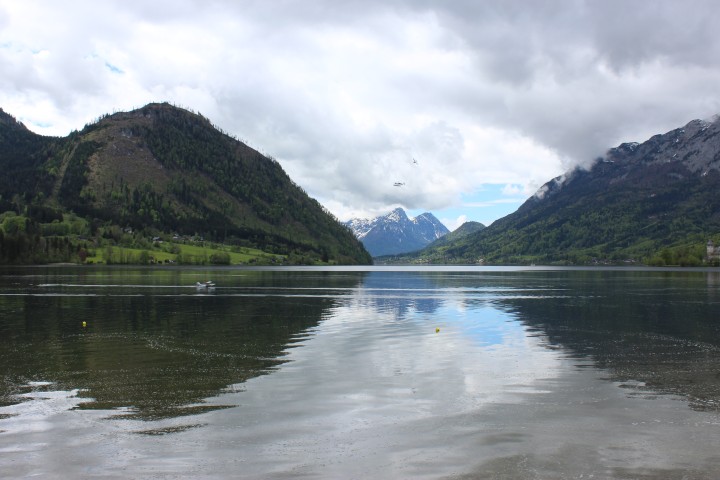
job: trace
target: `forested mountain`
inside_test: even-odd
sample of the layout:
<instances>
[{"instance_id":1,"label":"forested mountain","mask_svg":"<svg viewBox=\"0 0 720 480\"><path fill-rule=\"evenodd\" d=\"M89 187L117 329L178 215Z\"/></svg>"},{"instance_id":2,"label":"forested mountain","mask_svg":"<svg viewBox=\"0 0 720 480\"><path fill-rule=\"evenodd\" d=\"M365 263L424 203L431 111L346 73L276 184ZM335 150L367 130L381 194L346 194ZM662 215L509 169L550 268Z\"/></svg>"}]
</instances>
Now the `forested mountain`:
<instances>
[{"instance_id":1,"label":"forested mountain","mask_svg":"<svg viewBox=\"0 0 720 480\"><path fill-rule=\"evenodd\" d=\"M427 212L410 219L402 208L397 208L390 213L371 219L353 219L345 223L362 242L373 257L416 251L447 234L449 230L435 217Z\"/></svg>"},{"instance_id":2,"label":"forested mountain","mask_svg":"<svg viewBox=\"0 0 720 480\"><path fill-rule=\"evenodd\" d=\"M413 261L431 262L513 264L522 263L561 263L576 264L641 262L656 265L699 265L706 261L706 243L710 238L717 244L720 239L720 122L716 119L708 122L696 120L665 134L654 136L643 143L626 143L610 150L588 170L576 169L547 183L515 212L495 222L486 229L451 242L441 252L423 251L414 256Z\"/></svg>"},{"instance_id":3,"label":"forested mountain","mask_svg":"<svg viewBox=\"0 0 720 480\"><path fill-rule=\"evenodd\" d=\"M458 228L439 238L430 244L427 248L437 248L451 243L461 238L482 230L487 227L480 222L472 221L467 221Z\"/></svg>"},{"instance_id":4,"label":"forested mountain","mask_svg":"<svg viewBox=\"0 0 720 480\"><path fill-rule=\"evenodd\" d=\"M255 247L269 252L334 263L370 263L371 259L359 241L315 200L311 198L287 176L278 163L217 129L203 116L166 104L151 104L136 110L109 115L64 138L42 137L31 132L9 115L0 112L0 211L13 211L36 225L64 219L63 215L72 212L89 223L88 235L95 235L101 226L115 225L129 230L199 236L226 243Z\"/></svg>"}]
</instances>

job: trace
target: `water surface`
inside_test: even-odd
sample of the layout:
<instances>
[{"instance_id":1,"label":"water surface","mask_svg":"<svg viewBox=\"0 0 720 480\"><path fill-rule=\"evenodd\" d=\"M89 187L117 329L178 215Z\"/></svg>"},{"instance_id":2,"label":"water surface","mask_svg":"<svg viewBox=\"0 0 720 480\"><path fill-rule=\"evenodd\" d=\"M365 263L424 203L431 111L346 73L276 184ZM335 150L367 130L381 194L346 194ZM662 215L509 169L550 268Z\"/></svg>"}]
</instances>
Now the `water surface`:
<instances>
[{"instance_id":1,"label":"water surface","mask_svg":"<svg viewBox=\"0 0 720 480\"><path fill-rule=\"evenodd\" d=\"M713 270L443 268L245 269L36 268L6 268L0 274L0 471L4 477L226 478L715 478L720 468L720 272ZM215 292L197 292L193 283L210 279L218 283Z\"/></svg>"}]
</instances>

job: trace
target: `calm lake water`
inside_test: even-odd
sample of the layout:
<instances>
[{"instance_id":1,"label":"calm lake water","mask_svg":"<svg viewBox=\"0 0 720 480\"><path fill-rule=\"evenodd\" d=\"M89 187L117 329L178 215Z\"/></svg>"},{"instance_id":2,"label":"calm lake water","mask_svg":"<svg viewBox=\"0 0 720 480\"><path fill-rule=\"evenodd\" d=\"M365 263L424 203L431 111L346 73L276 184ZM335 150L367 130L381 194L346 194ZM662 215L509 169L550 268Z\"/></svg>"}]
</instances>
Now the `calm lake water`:
<instances>
[{"instance_id":1,"label":"calm lake water","mask_svg":"<svg viewBox=\"0 0 720 480\"><path fill-rule=\"evenodd\" d=\"M0 478L296 478L300 479L493 478L717 478L720 474L720 270L433 268L144 269L140 268L33 267L0 269ZM211 279L218 285L214 292L196 292L195 282Z\"/></svg>"}]
</instances>

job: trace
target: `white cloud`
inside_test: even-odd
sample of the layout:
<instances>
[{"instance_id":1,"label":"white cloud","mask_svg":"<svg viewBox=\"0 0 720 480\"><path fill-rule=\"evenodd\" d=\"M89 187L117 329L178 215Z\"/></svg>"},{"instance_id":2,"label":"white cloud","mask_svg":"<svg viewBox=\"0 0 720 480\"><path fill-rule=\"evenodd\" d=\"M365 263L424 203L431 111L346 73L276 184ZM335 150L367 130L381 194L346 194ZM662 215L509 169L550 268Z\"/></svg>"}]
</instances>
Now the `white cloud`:
<instances>
[{"instance_id":1,"label":"white cloud","mask_svg":"<svg viewBox=\"0 0 720 480\"><path fill-rule=\"evenodd\" d=\"M461 215L456 218L443 218L439 219L451 232L455 230L468 221L467 215Z\"/></svg>"},{"instance_id":2,"label":"white cloud","mask_svg":"<svg viewBox=\"0 0 720 480\"><path fill-rule=\"evenodd\" d=\"M519 195L525 192L522 185L514 184L506 184L502 189L503 196L504 195Z\"/></svg>"},{"instance_id":3,"label":"white cloud","mask_svg":"<svg viewBox=\"0 0 720 480\"><path fill-rule=\"evenodd\" d=\"M521 203L525 199L522 197L517 197L515 198L502 198L494 200L489 201L471 202L464 202L463 206L467 208L481 208L490 207L501 204L512 204Z\"/></svg>"},{"instance_id":4,"label":"white cloud","mask_svg":"<svg viewBox=\"0 0 720 480\"><path fill-rule=\"evenodd\" d=\"M586 164L619 142L638 140L719 112L720 38L715 33L720 14L713 0L638 2L455 1L451 2L283 0L269 2L187 1L124 2L0 0L0 106L40 133L65 134L108 112L134 108L152 101L170 101L201 112L219 126L280 161L293 179L340 217L382 214L397 206L428 211L462 205L463 197L487 184L507 185L502 195L532 195L542 184L577 164Z\"/></svg>"}]
</instances>

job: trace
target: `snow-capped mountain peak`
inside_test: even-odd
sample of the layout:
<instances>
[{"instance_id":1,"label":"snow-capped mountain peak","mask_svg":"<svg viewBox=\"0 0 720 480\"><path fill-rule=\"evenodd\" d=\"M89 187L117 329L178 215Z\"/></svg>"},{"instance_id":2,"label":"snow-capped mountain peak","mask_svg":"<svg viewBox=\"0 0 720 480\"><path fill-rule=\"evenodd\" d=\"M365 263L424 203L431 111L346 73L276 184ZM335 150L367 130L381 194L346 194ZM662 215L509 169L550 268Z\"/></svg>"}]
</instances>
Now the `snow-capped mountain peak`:
<instances>
[{"instance_id":1,"label":"snow-capped mountain peak","mask_svg":"<svg viewBox=\"0 0 720 480\"><path fill-rule=\"evenodd\" d=\"M433 214L427 212L411 219L402 208L397 208L388 214L371 219L353 219L345 223L363 243L372 256L376 256L405 253L417 250L450 232Z\"/></svg>"}]
</instances>

